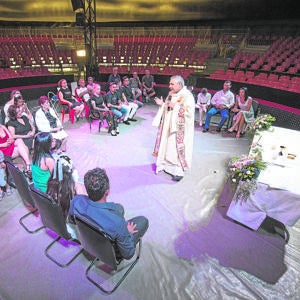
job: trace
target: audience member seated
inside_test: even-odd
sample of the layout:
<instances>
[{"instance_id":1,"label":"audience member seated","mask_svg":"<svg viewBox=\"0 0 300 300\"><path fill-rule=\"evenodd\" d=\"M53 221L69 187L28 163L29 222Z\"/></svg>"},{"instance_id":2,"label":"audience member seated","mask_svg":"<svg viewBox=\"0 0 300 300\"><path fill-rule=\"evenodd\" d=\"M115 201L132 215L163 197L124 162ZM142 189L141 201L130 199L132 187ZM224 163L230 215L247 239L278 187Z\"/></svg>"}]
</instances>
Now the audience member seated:
<instances>
[{"instance_id":1,"label":"audience member seated","mask_svg":"<svg viewBox=\"0 0 300 300\"><path fill-rule=\"evenodd\" d=\"M201 92L198 94L197 101L195 107L199 109L199 126L203 127L204 123L203 122L203 114L207 112L208 106L210 105L211 95L208 91L207 88L202 88Z\"/></svg>"},{"instance_id":2,"label":"audience member seated","mask_svg":"<svg viewBox=\"0 0 300 300\"><path fill-rule=\"evenodd\" d=\"M54 171L56 166L57 169L57 163L61 158L68 161L71 161L71 159L67 153L62 151L61 150L61 141L57 139L53 138L52 139L52 143L50 152L55 161ZM82 185L79 181L79 178L78 171L74 166L72 162L72 177L74 181L75 185L75 190L78 195L78 193L82 194L82 193L86 194L85 187L84 189L83 183Z\"/></svg>"},{"instance_id":3,"label":"audience member seated","mask_svg":"<svg viewBox=\"0 0 300 300\"><path fill-rule=\"evenodd\" d=\"M240 136L243 131L243 127L245 123L251 123L255 120L254 115L254 111L252 105L252 99L248 94L248 89L245 87L243 87L239 89L239 95L236 96L236 100L234 108L232 110L233 113L236 113L233 118L234 123L232 127L227 131L232 132L236 130L237 130L236 137L236 138L240 138Z\"/></svg>"},{"instance_id":4,"label":"audience member seated","mask_svg":"<svg viewBox=\"0 0 300 300\"><path fill-rule=\"evenodd\" d=\"M116 127L117 122L116 117L113 112L109 109L105 103L103 96L101 93L101 89L99 84L94 85L94 93L90 100L91 105L90 106L90 113L96 119L105 119L108 125L109 125L109 129L108 131L112 136L116 136L117 134L117 125Z\"/></svg>"},{"instance_id":5,"label":"audience member seated","mask_svg":"<svg viewBox=\"0 0 300 300\"><path fill-rule=\"evenodd\" d=\"M144 235L148 228L148 220L143 216L138 216L126 221L124 217L124 209L122 205L112 202L106 202L110 191L109 179L104 169L96 168L87 172L84 177L84 183L88 196L82 195L76 195L71 202L69 212L69 216L77 215L83 217L96 226L108 234L111 238L116 240L116 252L126 259L130 259L134 255L136 245L140 238Z\"/></svg>"},{"instance_id":6,"label":"audience member seated","mask_svg":"<svg viewBox=\"0 0 300 300\"><path fill-rule=\"evenodd\" d=\"M127 112L124 117L124 119L129 121L129 116L131 109L125 102L124 98L125 96L123 92L122 86L122 82L118 79L115 80L116 86L116 93L118 94L118 98L121 99L122 106L127 110Z\"/></svg>"},{"instance_id":7,"label":"audience member seated","mask_svg":"<svg viewBox=\"0 0 300 300\"><path fill-rule=\"evenodd\" d=\"M88 89L85 84L85 80L82 78L81 77L78 81L78 85L75 89L75 96L78 101L82 103L87 102L90 98L89 90Z\"/></svg>"},{"instance_id":8,"label":"audience member seated","mask_svg":"<svg viewBox=\"0 0 300 300\"><path fill-rule=\"evenodd\" d=\"M25 115L32 123L34 123L34 119L31 112L30 111L27 105L27 104L23 98L24 97L20 94L16 94L14 97L14 105L20 109L21 115Z\"/></svg>"},{"instance_id":9,"label":"audience member seated","mask_svg":"<svg viewBox=\"0 0 300 300\"><path fill-rule=\"evenodd\" d=\"M231 81L227 80L226 80L223 85L223 90L221 90L215 93L211 100L211 104L212 106L208 112L207 111L205 125L203 131L203 132L207 132L209 129L211 118L214 114L220 113L221 115L221 120L218 125L217 130L217 132L220 132L222 127L228 118L229 116L229 110L234 104L234 94L230 91L231 85Z\"/></svg>"},{"instance_id":10,"label":"audience member seated","mask_svg":"<svg viewBox=\"0 0 300 300\"><path fill-rule=\"evenodd\" d=\"M140 99L140 97L142 94L141 87L142 89L142 84L137 73L138 72L133 72L133 77L129 79L129 83L131 90L132 88L133 99L136 100Z\"/></svg>"},{"instance_id":11,"label":"audience member seated","mask_svg":"<svg viewBox=\"0 0 300 300\"><path fill-rule=\"evenodd\" d=\"M5 117L2 124L4 125L9 121L8 114L8 108L12 105L14 105L14 97L18 95L22 95L21 94L19 90L13 90L10 94L10 100L8 100L8 103L7 101L3 108L3 112L5 116Z\"/></svg>"},{"instance_id":12,"label":"audience member seated","mask_svg":"<svg viewBox=\"0 0 300 300\"><path fill-rule=\"evenodd\" d=\"M134 99L134 96L131 89L129 85L129 78L126 76L124 76L123 79L123 85L121 89L123 98L123 103L127 106L129 107L129 121L136 121L134 118L135 115L138 108L144 105L143 104L143 103L139 101Z\"/></svg>"},{"instance_id":13,"label":"audience member seated","mask_svg":"<svg viewBox=\"0 0 300 300\"><path fill-rule=\"evenodd\" d=\"M25 166L24 168L25 174L29 177L31 177L29 151L22 139L18 138L14 140L14 139L11 134L8 130L4 125L0 125L0 149L3 153L6 156L10 159L16 158L17 157L21 157L23 161Z\"/></svg>"},{"instance_id":14,"label":"audience member seated","mask_svg":"<svg viewBox=\"0 0 300 300\"><path fill-rule=\"evenodd\" d=\"M75 113L76 120L78 121L81 116L83 118L84 105L80 102L73 96L71 91L69 88L65 79L61 79L58 83L58 89L59 87L58 96L60 102L63 106L66 111L70 109L74 109Z\"/></svg>"},{"instance_id":15,"label":"audience member seated","mask_svg":"<svg viewBox=\"0 0 300 300\"><path fill-rule=\"evenodd\" d=\"M155 84L153 75L151 75L149 70L145 70L145 74L142 78L143 96L144 94L146 102L149 102L151 99L151 97L155 96L156 92L155 93L154 86Z\"/></svg>"},{"instance_id":16,"label":"audience member seated","mask_svg":"<svg viewBox=\"0 0 300 300\"><path fill-rule=\"evenodd\" d=\"M75 194L77 194L76 186L75 181L73 175L73 164L71 159L67 155L59 156L55 162L52 176L49 178L47 186L47 194L51 196L54 201L58 203L61 207L64 218L65 216L67 228L69 232L73 238L77 238L76 229L73 224L68 223L68 213L71 201Z\"/></svg>"},{"instance_id":17,"label":"audience member seated","mask_svg":"<svg viewBox=\"0 0 300 300\"><path fill-rule=\"evenodd\" d=\"M94 87L96 83L94 83L94 81L93 77L88 77L87 82L87 88L88 90L92 95Z\"/></svg>"},{"instance_id":18,"label":"audience member seated","mask_svg":"<svg viewBox=\"0 0 300 300\"><path fill-rule=\"evenodd\" d=\"M33 121L30 121L26 115L22 115L22 110L21 108L14 105L11 105L8 110L9 121L7 123L7 127L9 131L14 139L18 139L18 138L22 139L24 143L27 147L29 151L31 151L33 146L33 141L35 133L35 127L32 122Z\"/></svg>"},{"instance_id":19,"label":"audience member seated","mask_svg":"<svg viewBox=\"0 0 300 300\"><path fill-rule=\"evenodd\" d=\"M123 123L130 126L130 122L128 120L128 116L129 112L127 108L123 105L122 106L121 93L116 93L117 87L116 83L110 83L109 90L109 91L106 95L106 100L107 106L114 114L117 118L119 123L123 117Z\"/></svg>"},{"instance_id":20,"label":"audience member seated","mask_svg":"<svg viewBox=\"0 0 300 300\"><path fill-rule=\"evenodd\" d=\"M108 83L115 82L116 82L116 80L122 81L121 80L121 78L119 74L118 73L118 67L113 67L112 72L112 74L110 74L108 79Z\"/></svg>"},{"instance_id":21,"label":"audience member seated","mask_svg":"<svg viewBox=\"0 0 300 300\"><path fill-rule=\"evenodd\" d=\"M62 142L62 151L66 151L67 134L63 129L61 122L58 117L54 111L50 106L49 99L45 96L41 96L39 99L39 104L40 108L36 111L35 117L35 121L38 131L43 132L51 132L52 136L56 139L60 139Z\"/></svg>"},{"instance_id":22,"label":"audience member seated","mask_svg":"<svg viewBox=\"0 0 300 300\"><path fill-rule=\"evenodd\" d=\"M50 152L52 144L52 137L50 132L40 132L35 136L34 143L34 149L32 161L32 178L34 186L35 187L45 193L46 193L48 185L48 181L51 176L53 172L55 161Z\"/></svg>"},{"instance_id":23,"label":"audience member seated","mask_svg":"<svg viewBox=\"0 0 300 300\"><path fill-rule=\"evenodd\" d=\"M54 164L53 172L48 181L47 188L47 194L52 196L53 200L57 202L61 206L64 217L67 219L69 209L70 205L70 202L74 196L75 192L75 184L74 180L72 176L73 166L71 159L67 156L59 156Z\"/></svg>"}]
</instances>

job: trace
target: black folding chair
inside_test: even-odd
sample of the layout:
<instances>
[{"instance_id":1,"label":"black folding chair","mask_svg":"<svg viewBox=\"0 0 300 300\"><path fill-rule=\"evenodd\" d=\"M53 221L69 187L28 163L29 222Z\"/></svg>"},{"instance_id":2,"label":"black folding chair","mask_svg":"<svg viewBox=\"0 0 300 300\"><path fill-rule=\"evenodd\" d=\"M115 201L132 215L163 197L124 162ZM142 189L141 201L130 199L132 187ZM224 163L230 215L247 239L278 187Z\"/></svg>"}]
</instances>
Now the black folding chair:
<instances>
[{"instance_id":1,"label":"black folding chair","mask_svg":"<svg viewBox=\"0 0 300 300\"><path fill-rule=\"evenodd\" d=\"M7 167L10 174L14 181L14 183L23 202L25 206L29 209L29 213L26 214L19 219L19 222L24 229L29 233L35 233L44 228L44 226L38 228L33 230L29 229L24 223L24 219L31 215L35 215L38 211L38 210L32 197L30 190L30 185L24 173L17 167L12 163L8 161L5 161Z\"/></svg>"},{"instance_id":2,"label":"black folding chair","mask_svg":"<svg viewBox=\"0 0 300 300\"><path fill-rule=\"evenodd\" d=\"M86 270L86 275L87 279L91 282L103 292L106 294L111 294L116 290L136 264L140 256L142 242L140 238L138 245L138 249L135 254L135 259L131 262L122 268L118 268L118 267L123 259L118 257L116 254L115 243L112 238L100 229L95 227L86 220L78 216L74 216L77 227L79 234L79 239L83 248L93 257L90 264ZM104 288L102 282L101 284L94 280L90 275L90 271L97 261L102 261L105 265L109 266L111 270L115 272L119 272L127 267L126 271L113 287L113 288L109 290Z\"/></svg>"},{"instance_id":3,"label":"black folding chair","mask_svg":"<svg viewBox=\"0 0 300 300\"><path fill-rule=\"evenodd\" d=\"M73 241L80 245L80 243L78 240L73 238L67 229L65 217L64 217L61 206L56 202L50 196L31 186L30 188L32 195L40 214L41 219L45 227L55 232L59 236L55 240L48 245L45 250L45 255L52 261L61 267L65 267L70 265L82 252L82 248L66 263L62 263L48 253L50 249L56 243L60 241L62 238L68 241Z\"/></svg>"}]
</instances>

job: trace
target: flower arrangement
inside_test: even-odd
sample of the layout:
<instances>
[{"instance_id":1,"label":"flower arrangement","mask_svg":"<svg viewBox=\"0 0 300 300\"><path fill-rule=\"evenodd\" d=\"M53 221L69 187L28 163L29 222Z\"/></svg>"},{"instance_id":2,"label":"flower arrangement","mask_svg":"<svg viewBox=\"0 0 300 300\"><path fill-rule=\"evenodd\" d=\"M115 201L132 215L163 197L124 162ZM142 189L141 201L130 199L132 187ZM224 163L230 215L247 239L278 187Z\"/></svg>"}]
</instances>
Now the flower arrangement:
<instances>
[{"instance_id":1,"label":"flower arrangement","mask_svg":"<svg viewBox=\"0 0 300 300\"><path fill-rule=\"evenodd\" d=\"M270 128L272 124L276 119L275 117L269 114L264 114L259 116L258 116L251 125L250 125L248 130L251 132L260 131L266 130Z\"/></svg>"},{"instance_id":2,"label":"flower arrangement","mask_svg":"<svg viewBox=\"0 0 300 300\"><path fill-rule=\"evenodd\" d=\"M237 186L236 196L236 200L246 201L249 197L257 188L256 184L256 180L261 170L265 169L267 164L259 158L251 156L245 156L240 157L235 157L231 159L228 168L228 175L232 183L236 184Z\"/></svg>"}]
</instances>

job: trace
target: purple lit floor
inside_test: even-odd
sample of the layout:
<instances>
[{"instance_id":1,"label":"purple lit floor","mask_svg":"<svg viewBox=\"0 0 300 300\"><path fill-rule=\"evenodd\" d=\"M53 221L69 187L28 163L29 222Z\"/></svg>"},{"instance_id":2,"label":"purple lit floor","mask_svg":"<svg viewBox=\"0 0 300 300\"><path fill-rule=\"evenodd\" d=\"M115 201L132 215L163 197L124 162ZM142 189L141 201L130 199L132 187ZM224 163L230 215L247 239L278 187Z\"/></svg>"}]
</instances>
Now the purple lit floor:
<instances>
[{"instance_id":1,"label":"purple lit floor","mask_svg":"<svg viewBox=\"0 0 300 300\"><path fill-rule=\"evenodd\" d=\"M85 270L88 264L87 259L82 255L71 265L64 269L58 267L44 255L44 249L53 239L53 234L48 231L42 231L36 234L29 234L19 225L18 219L27 212L16 191L12 196L4 198L0 203L0 299L128 299L144 300L221 299L300 299L300 221L289 230L291 237L287 246L280 237L262 232L254 232L233 222L225 217L228 201L226 193L222 193L222 201L218 202L225 180L225 166L228 159L235 155L247 153L249 144L246 137L238 140L230 137L223 137L219 134L205 133L196 124L192 169L181 182L173 183L167 174L154 175L155 158L151 155L157 130L150 125L157 109L152 104L139 109L137 116L138 122L129 126L121 124L121 132L119 136L113 137L104 132L98 133L98 123L94 121L91 134L88 123L81 121L73 125L66 121L65 126L69 135L68 150L82 178L87 170L99 166L106 169L111 181L110 200L124 204L127 219L137 215L146 215L149 219L150 227L143 239L143 246L140 261L115 293L110 296L105 296L85 278ZM71 254L73 247L61 247L60 256ZM33 218L26 222L33 226L40 223L39 218Z\"/></svg>"}]
</instances>

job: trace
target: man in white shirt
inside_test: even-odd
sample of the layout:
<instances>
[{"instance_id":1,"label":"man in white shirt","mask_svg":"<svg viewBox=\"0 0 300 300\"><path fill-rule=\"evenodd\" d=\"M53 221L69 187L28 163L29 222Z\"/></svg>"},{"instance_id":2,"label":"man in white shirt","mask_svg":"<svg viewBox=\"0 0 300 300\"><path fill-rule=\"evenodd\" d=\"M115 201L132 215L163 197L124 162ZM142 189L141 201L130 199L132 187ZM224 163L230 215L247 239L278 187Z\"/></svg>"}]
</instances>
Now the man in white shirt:
<instances>
[{"instance_id":1,"label":"man in white shirt","mask_svg":"<svg viewBox=\"0 0 300 300\"><path fill-rule=\"evenodd\" d=\"M229 110L234 104L234 94L230 91L231 85L231 81L227 80L226 79L223 86L223 90L221 90L215 93L211 100L211 105L212 105L211 109L207 112L206 117L205 125L203 130L202 132L206 133L209 129L210 121L212 116L218 113L222 114L221 115L221 121L220 121L216 130L218 132L220 132L222 127L228 118L229 116Z\"/></svg>"}]
</instances>

